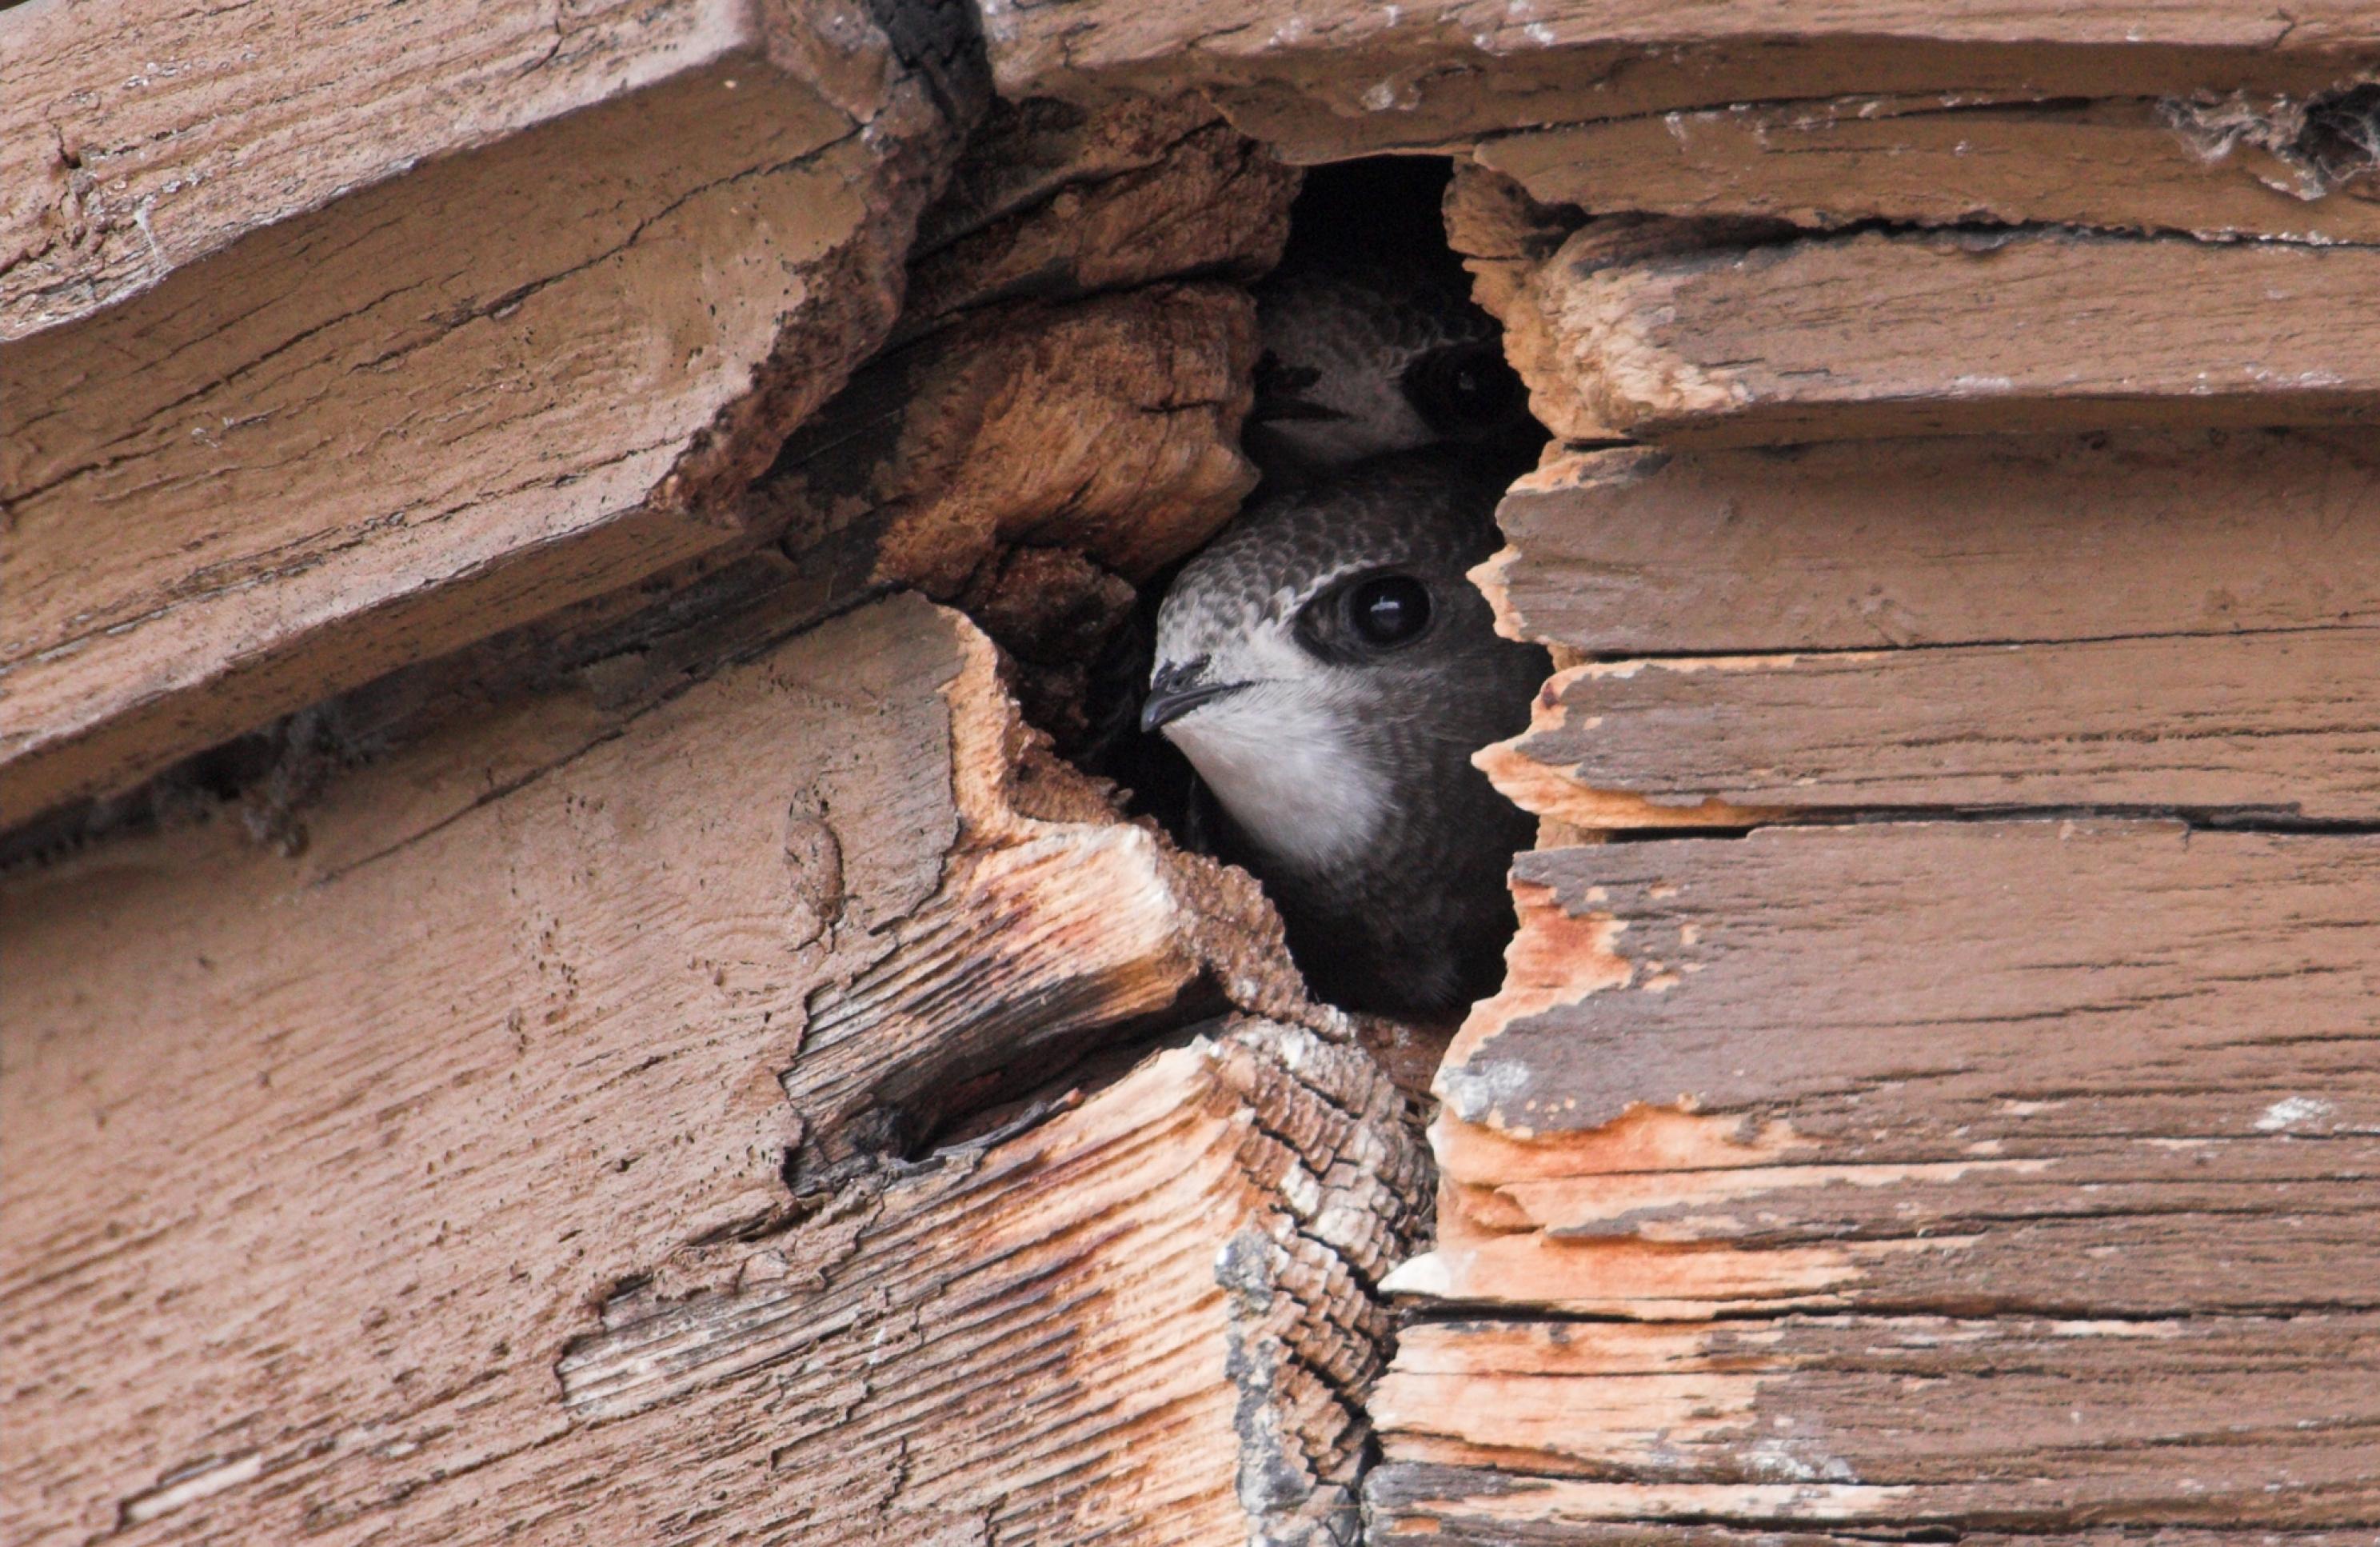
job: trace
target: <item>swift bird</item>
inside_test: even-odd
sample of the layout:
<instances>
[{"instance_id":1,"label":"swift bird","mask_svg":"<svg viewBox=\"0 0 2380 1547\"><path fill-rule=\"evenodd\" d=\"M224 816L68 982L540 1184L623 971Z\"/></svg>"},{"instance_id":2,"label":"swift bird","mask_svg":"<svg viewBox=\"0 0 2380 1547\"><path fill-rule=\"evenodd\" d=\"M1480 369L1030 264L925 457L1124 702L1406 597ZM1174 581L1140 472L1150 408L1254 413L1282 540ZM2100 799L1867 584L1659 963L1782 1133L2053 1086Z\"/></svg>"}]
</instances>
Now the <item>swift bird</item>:
<instances>
[{"instance_id":1,"label":"swift bird","mask_svg":"<svg viewBox=\"0 0 2380 1547\"><path fill-rule=\"evenodd\" d=\"M1469 299L1466 279L1441 245L1435 257L1384 254L1328 266L1286 264L1257 288L1258 324L1264 349L1257 369L1255 399L1242 435L1245 448L1270 482L1304 481L1374 456L1434 445L1471 457L1509 463L1517 473L1545 439L1530 415L1525 389L1504 358L1495 322Z\"/></svg>"},{"instance_id":2,"label":"swift bird","mask_svg":"<svg viewBox=\"0 0 2380 1547\"><path fill-rule=\"evenodd\" d=\"M1498 546L1492 515L1502 480L1428 450L1374 458L1324 481L1264 495L1178 574L1158 614L1156 664L1139 722L1144 732L1161 731L1190 761L1223 814L1220 852L1257 872L1281 909L1293 955L1318 993L1345 1007L1422 1018L1445 1015L1493 988L1513 917L1502 885L1512 855L1532 839L1533 820L1503 798L1468 761L1475 749L1525 727L1532 694L1550 670L1546 651L1497 637L1488 603L1464 573Z\"/></svg>"}]
</instances>

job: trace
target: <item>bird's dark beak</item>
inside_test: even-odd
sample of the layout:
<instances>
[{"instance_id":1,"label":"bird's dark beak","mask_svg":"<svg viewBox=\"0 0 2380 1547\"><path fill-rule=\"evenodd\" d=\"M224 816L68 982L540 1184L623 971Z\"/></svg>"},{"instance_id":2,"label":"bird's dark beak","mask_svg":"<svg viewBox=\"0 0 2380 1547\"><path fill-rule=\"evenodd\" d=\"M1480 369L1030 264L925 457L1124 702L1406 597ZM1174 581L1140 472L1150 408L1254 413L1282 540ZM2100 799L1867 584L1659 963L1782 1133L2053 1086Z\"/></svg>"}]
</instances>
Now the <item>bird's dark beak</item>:
<instances>
[{"instance_id":1,"label":"bird's dark beak","mask_svg":"<svg viewBox=\"0 0 2380 1547\"><path fill-rule=\"evenodd\" d=\"M1341 411L1288 393L1268 393L1259 391L1254 400L1245 422L1252 424L1291 421L1325 421L1343 420L1349 416Z\"/></svg>"},{"instance_id":2,"label":"bird's dark beak","mask_svg":"<svg viewBox=\"0 0 2380 1547\"><path fill-rule=\"evenodd\" d=\"M1152 675L1149 692L1144 701L1139 725L1143 734L1150 734L1204 704L1241 690L1249 684L1208 682L1201 679L1208 662L1204 655L1184 663L1162 663Z\"/></svg>"}]
</instances>

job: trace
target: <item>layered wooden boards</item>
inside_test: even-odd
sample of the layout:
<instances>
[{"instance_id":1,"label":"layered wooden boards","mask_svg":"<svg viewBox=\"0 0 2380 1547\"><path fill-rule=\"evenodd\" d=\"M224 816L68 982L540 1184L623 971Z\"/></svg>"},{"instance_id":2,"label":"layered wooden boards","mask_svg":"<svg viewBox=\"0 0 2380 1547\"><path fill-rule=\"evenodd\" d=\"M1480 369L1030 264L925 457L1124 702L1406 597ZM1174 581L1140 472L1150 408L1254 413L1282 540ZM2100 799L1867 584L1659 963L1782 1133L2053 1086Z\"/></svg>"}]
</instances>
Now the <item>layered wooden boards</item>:
<instances>
[{"instance_id":1,"label":"layered wooden boards","mask_svg":"<svg viewBox=\"0 0 2380 1547\"><path fill-rule=\"evenodd\" d=\"M1632 448L1553 457L1504 502L1509 550L1480 572L1507 628L1570 652L1525 735L1480 756L1506 793L1550 820L1548 847L1515 862L1520 924L1503 992L1474 1010L1439 1076L1439 1239L1388 1285L1429 1309L1376 1399L1384 1461L1367 1485L1374 1540L1549 1543L1820 1541L2006 1525L2034 1541L2082 1541L2119 1526L2147 1540L2360 1529L2377 1513L2369 1401L2380 1092L2371 1003L2380 984L2380 850L2374 803L2372 460L2355 435L2325 432L2113 431L2067 435L1893 439L1775 448Z\"/></svg>"},{"instance_id":2,"label":"layered wooden boards","mask_svg":"<svg viewBox=\"0 0 2380 1547\"><path fill-rule=\"evenodd\" d=\"M733 503L790 425L828 396L892 324L911 225L964 128L965 81L942 77L948 39L885 33L844 13L748 14L686 6L556 23L503 7L452 29L374 15L325 55L326 20L288 6L159 15L128 30L93 27L85 9L29 6L0 17L14 106L54 126L15 137L53 159L12 273L36 310L0 357L9 385L0 474L10 600L0 652L0 821L12 824L71 797L123 787L178 757L383 672L747 539Z\"/></svg>"},{"instance_id":3,"label":"layered wooden boards","mask_svg":"<svg viewBox=\"0 0 2380 1547\"><path fill-rule=\"evenodd\" d=\"M1515 543L1489 575L1512 627L1603 658L1564 671L1540 700L1530 733L1488 755L1509 792L1585 826L1708 818L1713 807L1820 814L2091 809L2355 823L2380 818L2380 747L2370 706L2380 573L2371 569L2376 466L2351 436L2260 432L1951 440L1813 446L1791 452L1609 452L1553 462L1508 497L1503 516Z\"/></svg>"},{"instance_id":4,"label":"layered wooden boards","mask_svg":"<svg viewBox=\"0 0 2380 1547\"><path fill-rule=\"evenodd\" d=\"M2357 1525L2375 1508L2361 1383L2344 1372L2371 1357L2370 1291L2380 1272L2370 1220L2380 1101L2369 1007L2379 974L2380 847L2372 838L2194 831L2162 823L2034 822L1760 830L1747 838L1589 847L1523 857L1515 982L1475 1014L1442 1071L1440 1244L1390 1282L1445 1303L1682 1322L1676 1330L1462 1323L1406 1343L1381 1404L1389 1465L1375 1494L1421 1517L1430 1498L1494 1494L1541 1524L1699 1517L1738 1526L1880 1527L2021 1517L2055 1530L2098 1520ZM1423 1478L1418 1468L1589 1479L1535 1499L1509 1477Z\"/></svg>"},{"instance_id":5,"label":"layered wooden boards","mask_svg":"<svg viewBox=\"0 0 2380 1547\"><path fill-rule=\"evenodd\" d=\"M681 661L642 661L473 718L332 786L295 860L252 845L228 822L119 841L11 884L6 930L11 962L110 964L11 978L0 1144L8 1539L480 1541L500 1522L532 1540L795 1535L805 1541L1233 1541L1344 1521L1365 1432L1358 1405L1386 1329L1366 1290L1402 1253L1427 1181L1393 1091L1282 976L1277 930L1245 883L1166 852L1053 768L1036 774L982 636L914 599L867 608L686 688ZM1074 1051L1236 1004L1289 1017L1214 1027L1088 1096L1044 1083Z\"/></svg>"}]
</instances>

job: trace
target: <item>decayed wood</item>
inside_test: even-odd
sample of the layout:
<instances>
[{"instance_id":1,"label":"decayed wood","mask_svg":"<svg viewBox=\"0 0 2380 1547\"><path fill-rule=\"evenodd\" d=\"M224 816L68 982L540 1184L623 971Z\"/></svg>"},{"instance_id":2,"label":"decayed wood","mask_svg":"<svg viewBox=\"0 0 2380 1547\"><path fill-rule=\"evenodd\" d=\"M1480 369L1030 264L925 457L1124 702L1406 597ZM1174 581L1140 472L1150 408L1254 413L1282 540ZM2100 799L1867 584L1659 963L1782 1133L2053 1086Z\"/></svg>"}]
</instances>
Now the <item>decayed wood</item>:
<instances>
[{"instance_id":1,"label":"decayed wood","mask_svg":"<svg viewBox=\"0 0 2380 1547\"><path fill-rule=\"evenodd\" d=\"M1423 1175L1390 1089L1295 992L1272 924L1247 885L1114 821L1077 779L1035 763L980 637L913 598L865 609L686 688L683 653L662 651L470 717L329 786L292 860L215 823L116 840L12 881L5 895L10 961L110 961L109 973L12 978L0 1096L0 1324L13 1439L5 1457L10 1540L476 1539L494 1518L539 1534L674 1540L738 1531L833 1542L998 1538L1242 1541L1253 1511L1286 1539L1342 1511L1365 1431L1354 1407L1383 1330L1366 1295L1409 1230ZM923 1169L904 1158L967 1109L1048 1078L1055 1054L1231 998L1313 1022L1250 1027L1162 1060L1015 1136L952 1134Z\"/></svg>"},{"instance_id":2,"label":"decayed wood","mask_svg":"<svg viewBox=\"0 0 2380 1547\"><path fill-rule=\"evenodd\" d=\"M78 794L121 787L190 751L406 662L433 655L589 594L748 539L726 502L892 323L910 226L954 140L936 13L905 14L900 48L859 18L807 11L713 17L665 11L648 45L547 34L564 65L460 78L468 109L433 142L372 137L426 116L411 98L461 51L491 70L519 63L505 12L455 42L422 51L400 18L349 35L334 74L223 117L207 116L218 92L247 93L280 55L239 41L288 19L225 11L173 20L190 39L152 58L170 93L103 92L152 147L125 153L126 196L161 220L144 179L203 176L225 200L319 205L329 190L273 171L322 136L406 161L428 150L461 151L239 239L128 299L0 347L9 388L0 469L10 603L0 653L0 817L12 822ZM358 74L391 93L329 125L308 94L349 90ZM0 32L28 45L82 15L57 8L10 12ZM120 67L140 41L97 35L62 55L79 68ZM575 105L601 82L603 101L504 138L498 130ZM192 195L192 252L211 245L205 191ZM305 128L277 137L251 117L285 113ZM164 132L183 114L203 126L185 138Z\"/></svg>"},{"instance_id":3,"label":"decayed wood","mask_svg":"<svg viewBox=\"0 0 2380 1547\"><path fill-rule=\"evenodd\" d=\"M2246 88L2302 94L2353 82L2377 40L2369 14L2342 0L2316 13L2293 7L2287 16L2222 0L2114 15L2035 0L1982 10L1869 1L1815 11L1736 3L1682 8L1647 0L1621 5L1542 0L1521 8L1444 0L1390 7L1346 3L1288 8L1272 0L1154 6L1092 0L1030 5L987 5L984 26L1002 93L1088 98L1118 89L1204 87L1247 130L1311 160L1466 140L1493 130L1696 107L1844 95L2007 92L2039 98L2160 95Z\"/></svg>"},{"instance_id":4,"label":"decayed wood","mask_svg":"<svg viewBox=\"0 0 2380 1547\"><path fill-rule=\"evenodd\" d=\"M1565 1507L1580 1497L1573 1485L1489 1478L1427 1466L1382 1468L1370 1493L1378 1531L1427 1547L1504 1547L1508 1544L1561 1543L1566 1547L1852 1547L1877 1540L1873 1527L1832 1529L1812 1510L1773 1526L1751 1527L1694 1519L1690 1492L1647 1497L1671 1518L1614 1518L1591 1507ZM1959 1529L1958 1541L1971 1547L2362 1547L2363 1533L2358 1529L2320 1530L2230 1529L2216 1527L2114 1527L2081 1530Z\"/></svg>"},{"instance_id":5,"label":"decayed wood","mask_svg":"<svg viewBox=\"0 0 2380 1547\"><path fill-rule=\"evenodd\" d=\"M1556 344L1546 358L1517 357L1541 420L1566 439L1632 437L1714 445L2101 427L2318 424L2380 418L2380 381L2367 368L2368 297L2380 279L2380 251L2366 248L2128 239L2053 234L1866 235L1615 262L1604 256L1605 232L1590 226L1555 255L1528 288Z\"/></svg>"},{"instance_id":6,"label":"decayed wood","mask_svg":"<svg viewBox=\"0 0 2380 1547\"><path fill-rule=\"evenodd\" d=\"M1021 299L1067 300L1182 275L1256 277L1279 260L1298 176L1262 146L1234 131L1211 104L1195 96L1157 99L1127 96L1102 102L1095 112L1050 99L996 104L953 170L949 187L922 217L896 343L905 342L965 312Z\"/></svg>"},{"instance_id":7,"label":"decayed wood","mask_svg":"<svg viewBox=\"0 0 2380 1547\"><path fill-rule=\"evenodd\" d=\"M1165 284L1067 304L996 308L872 361L840 399L795 435L748 503L796 549L844 530L862 530L877 543L879 573L948 600L1005 546L1068 547L1134 580L1188 553L1229 518L1256 479L1236 444L1257 350L1253 302L1233 286Z\"/></svg>"},{"instance_id":8,"label":"decayed wood","mask_svg":"<svg viewBox=\"0 0 2380 1547\"><path fill-rule=\"evenodd\" d=\"M1619 450L1558 457L1518 483L1498 513L1512 545L1485 577L1510 629L1595 654L1740 654L2256 631L2380 623L2380 461L2355 433L2211 432L1828 444L1782 450Z\"/></svg>"},{"instance_id":9,"label":"decayed wood","mask_svg":"<svg viewBox=\"0 0 2380 1547\"><path fill-rule=\"evenodd\" d=\"M2209 238L2252 236L2324 242L2370 242L2380 236L2380 184L2364 175L2337 180L2306 156L2283 156L2288 142L2260 144L2240 127L2226 132L2193 128L2191 106L2141 98L2039 104L1939 95L1750 104L1613 119L1495 139L1474 149L1479 163L1519 179L1536 199L1599 211L1639 210L1678 216L1758 216L1824 227L1877 219L1908 224L2045 224L2137 231L2180 231Z\"/></svg>"},{"instance_id":10,"label":"decayed wood","mask_svg":"<svg viewBox=\"0 0 2380 1547\"><path fill-rule=\"evenodd\" d=\"M2373 1293L2380 1099L2368 1018L2380 852L2369 836L2204 832L2162 823L2029 822L1759 830L1746 839L1599 846L1522 856L1516 872L1524 921L1506 990L1474 1012L1441 1072L1439 1246L1390 1277L1389 1288L1439 1303L1617 1316L1670 1325L1458 1322L1409 1332L1375 1405L1387 1460L1368 1486L1375 1536L1461 1541L1682 1541L1735 1529L1886 1530L1999 1520L2058 1540L2104 1522L2298 1529L2361 1524L2380 1507L2369 1466Z\"/></svg>"}]
</instances>

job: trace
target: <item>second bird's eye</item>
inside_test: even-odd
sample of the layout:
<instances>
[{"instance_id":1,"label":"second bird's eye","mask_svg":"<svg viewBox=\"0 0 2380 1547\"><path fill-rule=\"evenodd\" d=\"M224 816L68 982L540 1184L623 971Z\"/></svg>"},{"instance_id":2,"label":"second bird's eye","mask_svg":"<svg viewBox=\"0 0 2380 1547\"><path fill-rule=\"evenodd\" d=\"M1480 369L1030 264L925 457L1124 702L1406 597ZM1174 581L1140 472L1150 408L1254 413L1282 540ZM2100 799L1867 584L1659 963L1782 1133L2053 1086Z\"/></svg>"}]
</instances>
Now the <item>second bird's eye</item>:
<instances>
[{"instance_id":1,"label":"second bird's eye","mask_svg":"<svg viewBox=\"0 0 2380 1547\"><path fill-rule=\"evenodd\" d=\"M1383 648L1402 644L1417 637L1429 622L1431 606L1428 590L1423 582L1407 575L1386 575L1363 581L1347 591L1347 614L1350 626L1358 638L1374 646Z\"/></svg>"},{"instance_id":2,"label":"second bird's eye","mask_svg":"<svg viewBox=\"0 0 2380 1547\"><path fill-rule=\"evenodd\" d=\"M1439 348L1420 357L1408 369L1402 382L1407 396L1427 422L1440 434L1457 439L1500 430L1523 411L1524 389L1494 341L1483 341Z\"/></svg>"}]
</instances>

